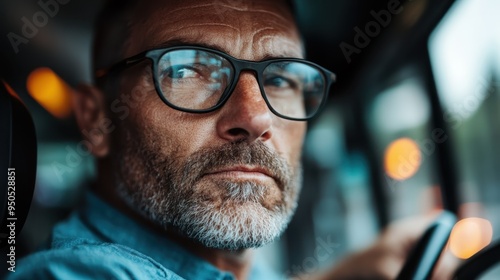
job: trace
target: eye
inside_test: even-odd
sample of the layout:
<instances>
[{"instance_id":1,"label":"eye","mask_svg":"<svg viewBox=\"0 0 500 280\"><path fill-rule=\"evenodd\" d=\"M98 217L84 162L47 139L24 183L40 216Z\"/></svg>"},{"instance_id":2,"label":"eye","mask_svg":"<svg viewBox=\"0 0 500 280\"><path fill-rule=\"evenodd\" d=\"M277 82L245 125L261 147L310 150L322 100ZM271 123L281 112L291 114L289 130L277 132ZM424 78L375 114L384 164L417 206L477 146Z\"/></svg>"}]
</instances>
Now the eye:
<instances>
[{"instance_id":1,"label":"eye","mask_svg":"<svg viewBox=\"0 0 500 280\"><path fill-rule=\"evenodd\" d=\"M279 88L296 88L296 86L297 86L295 82L282 76L271 76L273 77L268 77L264 82L264 86L268 87L269 86Z\"/></svg>"},{"instance_id":2,"label":"eye","mask_svg":"<svg viewBox=\"0 0 500 280\"><path fill-rule=\"evenodd\" d=\"M175 65L177 66L172 66L164 70L166 76L172 79L179 79L194 78L199 77L199 75L196 70L192 67L185 65Z\"/></svg>"}]
</instances>

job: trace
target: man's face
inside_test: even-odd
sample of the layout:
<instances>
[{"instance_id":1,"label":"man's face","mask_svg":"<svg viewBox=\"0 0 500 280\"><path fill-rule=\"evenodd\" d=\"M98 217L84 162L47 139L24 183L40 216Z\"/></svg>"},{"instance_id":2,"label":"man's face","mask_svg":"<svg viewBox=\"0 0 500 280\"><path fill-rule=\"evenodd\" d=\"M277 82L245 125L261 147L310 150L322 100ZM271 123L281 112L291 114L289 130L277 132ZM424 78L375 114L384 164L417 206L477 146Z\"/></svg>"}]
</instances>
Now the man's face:
<instances>
[{"instance_id":1,"label":"man's face","mask_svg":"<svg viewBox=\"0 0 500 280\"><path fill-rule=\"evenodd\" d=\"M130 114L123 122L114 138L112 154L117 163L117 183L123 199L154 222L167 228L171 227L209 247L231 249L258 247L271 241L281 234L294 212L301 182L300 153L306 127L305 122L285 120L272 114L262 97L254 72L242 72L232 95L222 108L211 113L193 114L174 110L161 101L154 88L150 66L144 63L122 73L120 95L125 96L140 93L141 98L130 109ZM301 57L303 50L289 9L284 2L263 0L255 1L149 1L144 3L132 24L130 37L126 45L125 58L151 48L173 42L211 46L237 58L255 61L273 57Z\"/></svg>"}]
</instances>

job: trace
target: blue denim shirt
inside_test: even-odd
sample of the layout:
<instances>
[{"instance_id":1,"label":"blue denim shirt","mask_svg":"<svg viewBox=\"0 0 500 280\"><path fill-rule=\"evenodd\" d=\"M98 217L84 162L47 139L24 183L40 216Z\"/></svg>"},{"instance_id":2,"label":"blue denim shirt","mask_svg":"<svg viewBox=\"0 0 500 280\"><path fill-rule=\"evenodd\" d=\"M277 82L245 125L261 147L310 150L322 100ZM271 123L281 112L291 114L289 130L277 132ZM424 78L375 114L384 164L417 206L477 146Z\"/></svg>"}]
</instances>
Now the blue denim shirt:
<instances>
[{"instance_id":1,"label":"blue denim shirt","mask_svg":"<svg viewBox=\"0 0 500 280\"><path fill-rule=\"evenodd\" d=\"M40 251L29 256L18 262L16 266L16 272L9 272L7 279L145 279L151 280L158 279L173 279L228 280L236 278L230 273L221 271L206 261L190 253L177 244L147 229L101 200L93 194L89 194L83 207L73 213L69 219L59 224L54 228L48 249ZM251 269L250 279L283 279L270 270L256 264Z\"/></svg>"}]
</instances>

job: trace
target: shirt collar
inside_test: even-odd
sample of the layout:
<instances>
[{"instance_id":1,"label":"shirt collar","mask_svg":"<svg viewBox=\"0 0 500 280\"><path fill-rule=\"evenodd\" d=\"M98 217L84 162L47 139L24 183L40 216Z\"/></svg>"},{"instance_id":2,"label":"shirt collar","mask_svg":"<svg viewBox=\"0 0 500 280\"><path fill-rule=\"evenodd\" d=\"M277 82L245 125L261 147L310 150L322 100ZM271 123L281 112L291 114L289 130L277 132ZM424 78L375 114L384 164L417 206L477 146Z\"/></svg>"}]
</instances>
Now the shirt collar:
<instances>
[{"instance_id":1,"label":"shirt collar","mask_svg":"<svg viewBox=\"0 0 500 280\"><path fill-rule=\"evenodd\" d=\"M176 273L180 276L186 279L225 279L235 279L231 273L221 271L206 261L184 249L183 247L163 236L146 228L102 200L90 192L86 195L86 200L81 212L81 217L93 231L106 241L123 245L138 251L150 257L168 269Z\"/></svg>"}]
</instances>

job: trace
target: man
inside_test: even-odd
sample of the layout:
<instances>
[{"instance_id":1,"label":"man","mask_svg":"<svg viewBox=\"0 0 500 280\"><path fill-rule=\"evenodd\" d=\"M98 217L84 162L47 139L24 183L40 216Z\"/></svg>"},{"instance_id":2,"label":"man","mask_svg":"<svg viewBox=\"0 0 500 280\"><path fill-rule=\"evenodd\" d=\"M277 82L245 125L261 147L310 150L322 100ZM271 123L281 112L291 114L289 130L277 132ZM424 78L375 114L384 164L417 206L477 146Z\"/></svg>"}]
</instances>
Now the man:
<instances>
[{"instance_id":1,"label":"man","mask_svg":"<svg viewBox=\"0 0 500 280\"><path fill-rule=\"evenodd\" d=\"M166 1L152 0L110 5L114 13L106 12L101 16L94 53L96 85L80 85L75 98L76 117L91 152L97 158L98 176L84 207L55 228L48 248L32 255L19 263L13 279L231 279L273 279L274 275L252 260L252 249L273 242L283 231L294 213L301 184L300 153L306 129L306 120L318 113L325 100L334 75L322 67L303 60L303 46L289 6L285 1L206 1L184 0ZM322 275L322 279L352 277L395 277L409 249L426 223L418 223L420 229L403 235L385 234L377 244Z\"/></svg>"}]
</instances>

